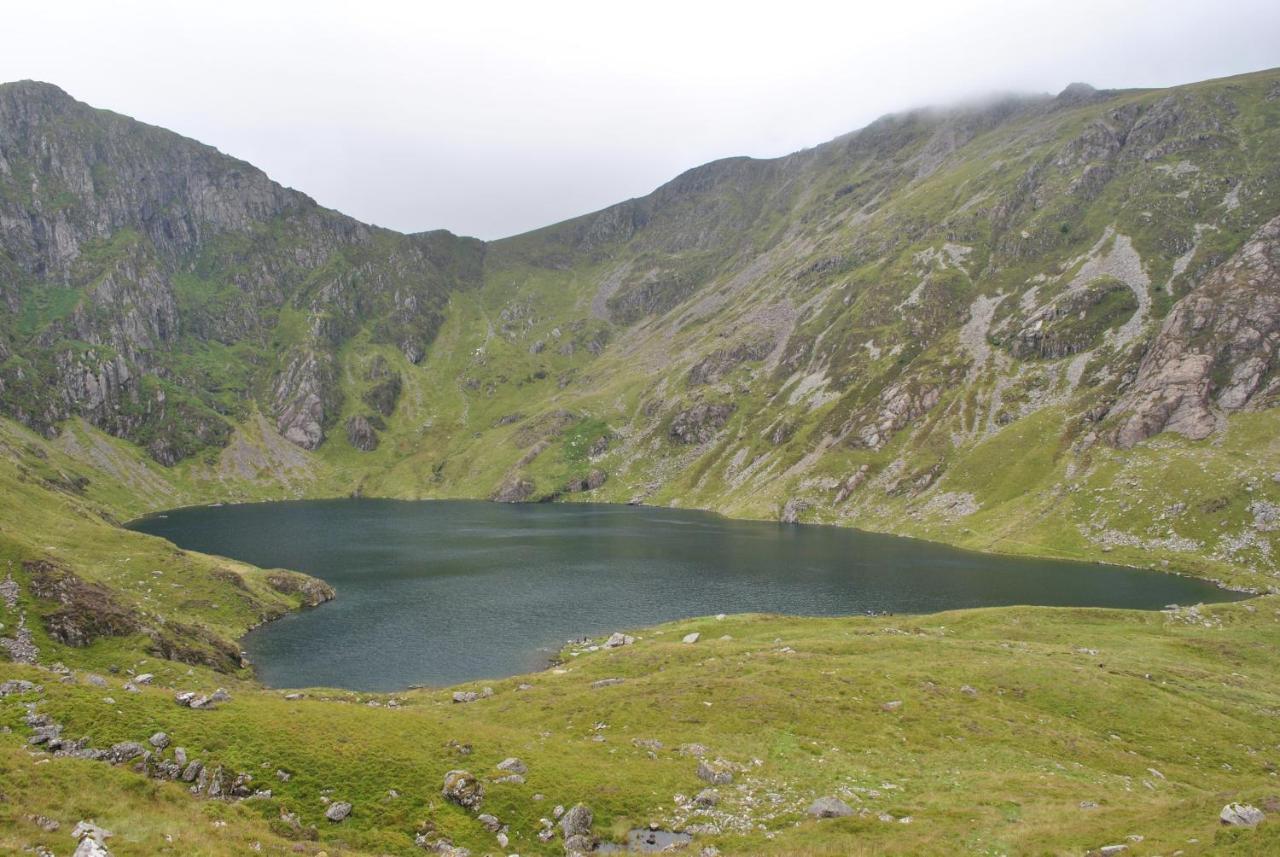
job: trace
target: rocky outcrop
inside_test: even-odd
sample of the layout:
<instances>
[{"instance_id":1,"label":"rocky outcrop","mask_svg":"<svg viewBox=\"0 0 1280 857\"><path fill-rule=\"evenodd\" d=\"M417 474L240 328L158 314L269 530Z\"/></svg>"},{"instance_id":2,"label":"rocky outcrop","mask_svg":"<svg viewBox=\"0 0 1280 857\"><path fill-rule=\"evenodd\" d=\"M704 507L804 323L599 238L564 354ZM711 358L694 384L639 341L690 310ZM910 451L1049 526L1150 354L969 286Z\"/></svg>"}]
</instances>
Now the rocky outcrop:
<instances>
[{"instance_id":1,"label":"rocky outcrop","mask_svg":"<svg viewBox=\"0 0 1280 857\"><path fill-rule=\"evenodd\" d=\"M506 481L496 490L490 499L496 502L512 503L524 502L531 498L535 490L535 486L532 481L521 478L514 478Z\"/></svg>"},{"instance_id":2,"label":"rocky outcrop","mask_svg":"<svg viewBox=\"0 0 1280 857\"><path fill-rule=\"evenodd\" d=\"M339 405L335 371L332 359L328 354L306 351L294 356L276 380L273 399L279 433L297 445L310 450L316 449L325 438L324 426Z\"/></svg>"},{"instance_id":3,"label":"rocky outcrop","mask_svg":"<svg viewBox=\"0 0 1280 857\"><path fill-rule=\"evenodd\" d=\"M1115 278L1103 277L1080 289L1069 291L1028 317L1006 343L1012 355L1021 359L1056 359L1086 351L1100 344L1103 334L1123 324L1138 310L1138 304L1130 287Z\"/></svg>"},{"instance_id":4,"label":"rocky outcrop","mask_svg":"<svg viewBox=\"0 0 1280 857\"><path fill-rule=\"evenodd\" d=\"M669 439L679 444L694 444L707 442L714 438L736 410L736 405L732 403L719 403L701 402L673 416L668 432Z\"/></svg>"},{"instance_id":5,"label":"rocky outcrop","mask_svg":"<svg viewBox=\"0 0 1280 857\"><path fill-rule=\"evenodd\" d=\"M275 183L259 170L189 139L81 104L53 86L28 81L0 86L0 308L22 320L21 325L0 324L0 410L47 434L61 421L76 415L115 435L137 441L164 465L229 441L223 364L255 381L248 388L270 390L261 406L276 416L280 433L306 450L318 447L340 404L331 364L337 348L364 329L372 341L396 346L413 362L421 360L437 329L450 291L479 281L484 244L438 231L405 237L360 224ZM222 352L214 364L198 359L209 343L249 344L252 351L288 344L284 360L264 360L245 351ZM399 385L389 378L373 387L371 407L385 415L394 407Z\"/></svg>"},{"instance_id":6,"label":"rocky outcrop","mask_svg":"<svg viewBox=\"0 0 1280 857\"><path fill-rule=\"evenodd\" d=\"M771 337L762 336L745 339L725 348L718 349L705 356L688 371L687 382L690 387L717 383L730 371L745 362L764 360L773 350L774 342Z\"/></svg>"},{"instance_id":7,"label":"rocky outcrop","mask_svg":"<svg viewBox=\"0 0 1280 857\"><path fill-rule=\"evenodd\" d=\"M303 607L315 607L332 600L336 595L334 589L322 580L303 574L285 571L274 571L267 574L266 581L273 589L284 594L299 596Z\"/></svg>"},{"instance_id":8,"label":"rocky outcrop","mask_svg":"<svg viewBox=\"0 0 1280 857\"><path fill-rule=\"evenodd\" d=\"M1176 304L1139 366L1136 380L1107 415L1119 421L1111 436L1117 446L1125 449L1162 431L1173 431L1195 439L1207 437L1217 425L1215 412L1227 413L1270 402L1277 392L1276 357L1280 339L1280 216L1262 226L1236 254L1210 274L1203 284Z\"/></svg>"},{"instance_id":9,"label":"rocky outcrop","mask_svg":"<svg viewBox=\"0 0 1280 857\"><path fill-rule=\"evenodd\" d=\"M350 444L357 449L366 452L375 450L379 444L379 440L376 430L367 417L360 415L356 415L349 418L345 426L347 438Z\"/></svg>"},{"instance_id":10,"label":"rocky outcrop","mask_svg":"<svg viewBox=\"0 0 1280 857\"><path fill-rule=\"evenodd\" d=\"M864 417L865 422L856 428L850 427L853 432L850 443L872 449L879 449L897 432L928 412L940 401L942 389L938 386L924 383L907 381L891 385L882 392L874 412Z\"/></svg>"},{"instance_id":11,"label":"rocky outcrop","mask_svg":"<svg viewBox=\"0 0 1280 857\"><path fill-rule=\"evenodd\" d=\"M568 493L575 493L595 490L603 486L607 480L607 473L599 468L593 468L586 476L570 480L565 486L564 491Z\"/></svg>"},{"instance_id":12,"label":"rocky outcrop","mask_svg":"<svg viewBox=\"0 0 1280 857\"><path fill-rule=\"evenodd\" d=\"M23 566L29 577L31 594L40 599L55 603L57 607L44 615L44 623L49 636L67 646L83 647L102 637L125 636L139 632L142 626L140 619L133 610L120 604L115 594L104 586L84 581L69 569L47 560L26 561Z\"/></svg>"},{"instance_id":13,"label":"rocky outcrop","mask_svg":"<svg viewBox=\"0 0 1280 857\"><path fill-rule=\"evenodd\" d=\"M362 401L383 417L390 417L394 412L400 396L402 387L402 380L399 373L392 373L363 394Z\"/></svg>"}]
</instances>

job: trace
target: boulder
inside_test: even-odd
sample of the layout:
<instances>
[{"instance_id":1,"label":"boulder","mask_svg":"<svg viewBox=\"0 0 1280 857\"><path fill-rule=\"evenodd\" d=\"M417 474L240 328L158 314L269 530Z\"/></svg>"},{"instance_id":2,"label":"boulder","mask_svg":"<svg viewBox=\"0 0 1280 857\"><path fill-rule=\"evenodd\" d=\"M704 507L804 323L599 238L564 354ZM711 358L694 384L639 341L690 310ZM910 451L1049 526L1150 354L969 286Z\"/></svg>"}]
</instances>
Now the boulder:
<instances>
[{"instance_id":1,"label":"boulder","mask_svg":"<svg viewBox=\"0 0 1280 857\"><path fill-rule=\"evenodd\" d=\"M1266 818L1264 813L1256 807L1246 804L1232 803L1225 805L1220 814L1220 821L1226 825L1235 826L1254 827Z\"/></svg>"},{"instance_id":2,"label":"boulder","mask_svg":"<svg viewBox=\"0 0 1280 857\"><path fill-rule=\"evenodd\" d=\"M569 850L569 841L577 838L589 838L593 822L593 815L591 811L585 804L580 803L567 810L560 819L560 826L566 841L566 850ZM582 850L591 850L587 848Z\"/></svg>"},{"instance_id":3,"label":"boulder","mask_svg":"<svg viewBox=\"0 0 1280 857\"><path fill-rule=\"evenodd\" d=\"M452 770L445 775L442 794L446 799L464 808L472 810L479 808L484 796L484 792L482 784L466 770Z\"/></svg>"},{"instance_id":4,"label":"boulder","mask_svg":"<svg viewBox=\"0 0 1280 857\"><path fill-rule=\"evenodd\" d=\"M520 759L513 757L509 757L501 762L495 767L500 770L522 775L527 774L528 770L527 765Z\"/></svg>"},{"instance_id":5,"label":"boulder","mask_svg":"<svg viewBox=\"0 0 1280 857\"><path fill-rule=\"evenodd\" d=\"M38 686L29 681L18 679L12 679L0 683L0 698L13 694L19 694L31 692L38 690Z\"/></svg>"},{"instance_id":6,"label":"boulder","mask_svg":"<svg viewBox=\"0 0 1280 857\"><path fill-rule=\"evenodd\" d=\"M353 807L351 803L342 801L330 803L325 812L325 817L332 822L341 822L349 816Z\"/></svg>"},{"instance_id":7,"label":"boulder","mask_svg":"<svg viewBox=\"0 0 1280 857\"><path fill-rule=\"evenodd\" d=\"M161 731L155 733L150 737L149 742L152 746L158 750L162 750L169 746L170 742L169 736L165 732Z\"/></svg>"},{"instance_id":8,"label":"boulder","mask_svg":"<svg viewBox=\"0 0 1280 857\"><path fill-rule=\"evenodd\" d=\"M731 783L733 779L733 773L726 765L718 761L711 763L700 761L697 768L697 777L713 785L726 785Z\"/></svg>"},{"instance_id":9,"label":"boulder","mask_svg":"<svg viewBox=\"0 0 1280 857\"><path fill-rule=\"evenodd\" d=\"M495 833L502 828L501 821L495 816L488 813L477 815L477 821L489 831Z\"/></svg>"},{"instance_id":10,"label":"boulder","mask_svg":"<svg viewBox=\"0 0 1280 857\"><path fill-rule=\"evenodd\" d=\"M820 797L812 803L807 810L807 814L816 818L832 818L847 817L853 815L853 809L843 801L833 796Z\"/></svg>"},{"instance_id":11,"label":"boulder","mask_svg":"<svg viewBox=\"0 0 1280 857\"><path fill-rule=\"evenodd\" d=\"M686 644L693 644L698 642L700 638L700 633L696 632L693 632L686 635L682 638L682 642Z\"/></svg>"},{"instance_id":12,"label":"boulder","mask_svg":"<svg viewBox=\"0 0 1280 857\"><path fill-rule=\"evenodd\" d=\"M621 633L622 632L615 632L608 638L604 644L606 648L616 648L634 643L635 638Z\"/></svg>"},{"instance_id":13,"label":"boulder","mask_svg":"<svg viewBox=\"0 0 1280 857\"><path fill-rule=\"evenodd\" d=\"M719 795L718 791L712 788L706 788L697 793L693 798L693 802L697 807L708 808L714 807L718 803Z\"/></svg>"},{"instance_id":14,"label":"boulder","mask_svg":"<svg viewBox=\"0 0 1280 857\"><path fill-rule=\"evenodd\" d=\"M112 746L107 754L107 760L114 763L120 763L129 761L142 755L147 752L144 746L137 742L120 742Z\"/></svg>"}]
</instances>

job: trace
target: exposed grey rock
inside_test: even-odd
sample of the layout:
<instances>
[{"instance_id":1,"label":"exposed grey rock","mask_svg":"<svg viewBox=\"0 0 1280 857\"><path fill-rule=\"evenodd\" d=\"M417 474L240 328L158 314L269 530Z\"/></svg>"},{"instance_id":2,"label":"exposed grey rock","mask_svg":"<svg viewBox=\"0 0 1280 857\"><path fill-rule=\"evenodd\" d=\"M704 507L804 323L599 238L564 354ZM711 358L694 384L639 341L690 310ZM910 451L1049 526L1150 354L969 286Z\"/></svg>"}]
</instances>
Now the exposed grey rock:
<instances>
[{"instance_id":1,"label":"exposed grey rock","mask_svg":"<svg viewBox=\"0 0 1280 857\"><path fill-rule=\"evenodd\" d=\"M1118 447L1127 448L1162 431L1173 431L1195 439L1205 438L1216 428L1215 408L1227 413L1249 407L1255 398L1274 387L1273 359L1280 341L1280 216L1264 224L1230 260L1212 272L1205 282L1176 303L1154 342L1143 358L1135 382L1108 414L1123 419L1113 438Z\"/></svg>"},{"instance_id":2,"label":"exposed grey rock","mask_svg":"<svg viewBox=\"0 0 1280 857\"><path fill-rule=\"evenodd\" d=\"M522 775L528 773L528 769L525 763L519 759L514 757L510 757L497 764L496 769Z\"/></svg>"},{"instance_id":3,"label":"exposed grey rock","mask_svg":"<svg viewBox=\"0 0 1280 857\"><path fill-rule=\"evenodd\" d=\"M318 578L299 573L286 571L271 571L266 576L266 582L275 590L286 594L299 596L303 607L312 608L332 600L337 596L333 587ZM285 698L290 700L300 698L302 694L288 694Z\"/></svg>"},{"instance_id":4,"label":"exposed grey rock","mask_svg":"<svg viewBox=\"0 0 1280 857\"><path fill-rule=\"evenodd\" d=\"M578 803L567 811L560 819L560 827L566 842L566 849L568 849L568 841L577 837L590 837L593 820L593 815L590 809L583 803Z\"/></svg>"},{"instance_id":5,"label":"exposed grey rock","mask_svg":"<svg viewBox=\"0 0 1280 857\"><path fill-rule=\"evenodd\" d=\"M1260 810L1252 805L1236 803L1231 803L1223 807L1219 817L1221 822L1226 825L1252 827L1262 822L1266 815Z\"/></svg>"},{"instance_id":6,"label":"exposed grey rock","mask_svg":"<svg viewBox=\"0 0 1280 857\"><path fill-rule=\"evenodd\" d=\"M491 499L496 502L513 503L519 503L528 500L533 494L535 490L535 484L529 480L517 478L504 482L494 494Z\"/></svg>"},{"instance_id":7,"label":"exposed grey rock","mask_svg":"<svg viewBox=\"0 0 1280 857\"><path fill-rule=\"evenodd\" d=\"M714 762L700 761L697 767L697 777L713 785L726 785L733 782L733 774L728 766L718 761Z\"/></svg>"},{"instance_id":8,"label":"exposed grey rock","mask_svg":"<svg viewBox=\"0 0 1280 857\"><path fill-rule=\"evenodd\" d=\"M700 632L692 632L682 637L682 643L689 644L693 644L698 642L700 638Z\"/></svg>"},{"instance_id":9,"label":"exposed grey rock","mask_svg":"<svg viewBox=\"0 0 1280 857\"><path fill-rule=\"evenodd\" d=\"M712 788L706 788L698 792L693 798L693 802L696 806L704 808L710 808L716 806L719 800L719 792Z\"/></svg>"},{"instance_id":10,"label":"exposed grey rock","mask_svg":"<svg viewBox=\"0 0 1280 857\"><path fill-rule=\"evenodd\" d=\"M452 770L445 775L442 795L452 802L464 808L472 810L479 808L484 796L483 785L466 770Z\"/></svg>"},{"instance_id":11,"label":"exposed grey rock","mask_svg":"<svg viewBox=\"0 0 1280 857\"><path fill-rule=\"evenodd\" d=\"M367 452L375 450L379 443L377 432L366 417L361 415L356 415L349 418L346 423L346 433L348 440L352 446L359 450Z\"/></svg>"},{"instance_id":12,"label":"exposed grey rock","mask_svg":"<svg viewBox=\"0 0 1280 857\"><path fill-rule=\"evenodd\" d=\"M152 746L161 751L170 745L170 738L165 732L161 731L162 732L157 732L150 737L149 742Z\"/></svg>"},{"instance_id":13,"label":"exposed grey rock","mask_svg":"<svg viewBox=\"0 0 1280 857\"><path fill-rule=\"evenodd\" d=\"M329 804L325 812L325 817L332 822L341 822L349 816L353 807L351 803L342 801L338 801Z\"/></svg>"},{"instance_id":14,"label":"exposed grey rock","mask_svg":"<svg viewBox=\"0 0 1280 857\"><path fill-rule=\"evenodd\" d=\"M624 683L626 679L620 678L607 678L592 682L591 688L596 689L619 685Z\"/></svg>"},{"instance_id":15,"label":"exposed grey rock","mask_svg":"<svg viewBox=\"0 0 1280 857\"><path fill-rule=\"evenodd\" d=\"M853 809L843 801L833 796L820 797L812 803L807 810L808 815L818 818L832 818L845 817L853 815Z\"/></svg>"},{"instance_id":16,"label":"exposed grey rock","mask_svg":"<svg viewBox=\"0 0 1280 857\"><path fill-rule=\"evenodd\" d=\"M700 402L692 407L678 413L673 417L668 433L671 440L680 444L704 443L712 439L727 422L736 409L736 405L729 403L716 403Z\"/></svg>"},{"instance_id":17,"label":"exposed grey rock","mask_svg":"<svg viewBox=\"0 0 1280 857\"><path fill-rule=\"evenodd\" d=\"M115 763L125 762L141 756L147 752L146 748L141 744L137 742L120 742L112 746L108 752L108 760Z\"/></svg>"},{"instance_id":18,"label":"exposed grey rock","mask_svg":"<svg viewBox=\"0 0 1280 857\"><path fill-rule=\"evenodd\" d=\"M491 832L497 832L502 826L501 821L494 815L488 813L484 813L477 816L476 819L481 825Z\"/></svg>"},{"instance_id":19,"label":"exposed grey rock","mask_svg":"<svg viewBox=\"0 0 1280 857\"><path fill-rule=\"evenodd\" d=\"M635 638L621 633L622 632L615 632L608 638L604 644L608 648L616 648L634 643Z\"/></svg>"},{"instance_id":20,"label":"exposed grey rock","mask_svg":"<svg viewBox=\"0 0 1280 857\"><path fill-rule=\"evenodd\" d=\"M594 490L603 486L607 480L608 476L606 472L599 468L594 468L584 477L570 480L565 486L565 493L576 493Z\"/></svg>"},{"instance_id":21,"label":"exposed grey rock","mask_svg":"<svg viewBox=\"0 0 1280 857\"><path fill-rule=\"evenodd\" d=\"M41 692L37 685L29 681L18 679L11 679L0 683L0 698L10 695L34 692Z\"/></svg>"}]
</instances>

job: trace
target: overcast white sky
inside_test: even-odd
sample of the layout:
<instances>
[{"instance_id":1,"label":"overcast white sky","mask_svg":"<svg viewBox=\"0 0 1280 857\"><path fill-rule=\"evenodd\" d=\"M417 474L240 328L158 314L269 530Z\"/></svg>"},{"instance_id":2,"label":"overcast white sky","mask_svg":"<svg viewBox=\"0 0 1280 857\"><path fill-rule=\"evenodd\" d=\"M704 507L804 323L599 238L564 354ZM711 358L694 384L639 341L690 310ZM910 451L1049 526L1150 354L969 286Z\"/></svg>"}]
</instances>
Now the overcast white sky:
<instances>
[{"instance_id":1,"label":"overcast white sky","mask_svg":"<svg viewBox=\"0 0 1280 857\"><path fill-rule=\"evenodd\" d=\"M689 167L724 155L781 155L860 127L883 113L999 91L1055 91L1078 79L1103 87L1163 86L1280 65L1280 3L1275 0L1138 0L807 2L748 3L648 2L331 2L63 2L7 3L0 81L30 78L54 82L82 100L176 130L258 165L276 179L362 220L406 231L442 228L487 239L520 232L643 194Z\"/></svg>"}]
</instances>

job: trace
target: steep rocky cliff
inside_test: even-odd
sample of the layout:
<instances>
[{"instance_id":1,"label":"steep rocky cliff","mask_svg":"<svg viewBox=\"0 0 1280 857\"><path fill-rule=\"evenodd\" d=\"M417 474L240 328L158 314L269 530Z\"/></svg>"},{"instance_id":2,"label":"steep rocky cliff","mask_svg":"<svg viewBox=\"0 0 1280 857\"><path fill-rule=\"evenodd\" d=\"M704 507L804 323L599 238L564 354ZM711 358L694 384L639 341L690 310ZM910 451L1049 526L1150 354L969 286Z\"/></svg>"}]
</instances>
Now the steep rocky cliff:
<instances>
[{"instance_id":1,"label":"steep rocky cliff","mask_svg":"<svg viewBox=\"0 0 1280 857\"><path fill-rule=\"evenodd\" d=\"M449 291L478 281L481 245L443 233L406 237L359 224L269 180L261 171L189 139L84 105L49 84L22 82L0 86L0 242L4 307L0 402L7 413L46 432L73 414L144 446L165 464L226 440L247 399L255 398L276 417L281 434L313 450L334 421L342 397L332 375L333 353L359 331L421 360L439 325Z\"/></svg>"}]
</instances>

